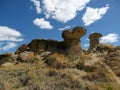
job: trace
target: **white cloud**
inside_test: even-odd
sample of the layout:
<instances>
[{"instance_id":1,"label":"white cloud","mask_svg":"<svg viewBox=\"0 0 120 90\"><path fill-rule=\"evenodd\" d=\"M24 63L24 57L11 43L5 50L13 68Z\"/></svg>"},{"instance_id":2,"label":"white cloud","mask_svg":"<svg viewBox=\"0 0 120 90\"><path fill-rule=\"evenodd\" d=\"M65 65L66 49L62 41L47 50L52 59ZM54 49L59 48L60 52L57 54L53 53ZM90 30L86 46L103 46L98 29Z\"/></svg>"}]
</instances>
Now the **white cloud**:
<instances>
[{"instance_id":1,"label":"white cloud","mask_svg":"<svg viewBox=\"0 0 120 90\"><path fill-rule=\"evenodd\" d=\"M111 33L107 35L102 37L100 40L100 43L111 43L118 42L119 36L119 35L115 33Z\"/></svg>"},{"instance_id":2,"label":"white cloud","mask_svg":"<svg viewBox=\"0 0 120 90\"><path fill-rule=\"evenodd\" d=\"M14 29L10 28L6 26L0 26L0 41L23 41L22 37L21 39L22 34Z\"/></svg>"},{"instance_id":3,"label":"white cloud","mask_svg":"<svg viewBox=\"0 0 120 90\"><path fill-rule=\"evenodd\" d=\"M66 25L65 27L57 29L61 31L64 30L70 29L71 26Z\"/></svg>"},{"instance_id":4,"label":"white cloud","mask_svg":"<svg viewBox=\"0 0 120 90\"><path fill-rule=\"evenodd\" d=\"M90 0L43 0L43 8L45 11L44 12L46 16L46 18L52 18L57 20L61 22L65 22L64 23L68 21L73 19L77 14L77 12L83 10L84 7L85 9L86 4L90 2Z\"/></svg>"},{"instance_id":5,"label":"white cloud","mask_svg":"<svg viewBox=\"0 0 120 90\"><path fill-rule=\"evenodd\" d=\"M39 0L31 0L35 6L36 10L38 14L41 13L40 2Z\"/></svg>"},{"instance_id":6,"label":"white cloud","mask_svg":"<svg viewBox=\"0 0 120 90\"><path fill-rule=\"evenodd\" d=\"M53 27L50 23L49 21L45 21L45 19L43 18L35 18L37 19L33 20L33 23L37 26L42 29L52 29Z\"/></svg>"},{"instance_id":7,"label":"white cloud","mask_svg":"<svg viewBox=\"0 0 120 90\"><path fill-rule=\"evenodd\" d=\"M7 44L0 49L6 51L13 48L17 46L17 44L12 42L7 42Z\"/></svg>"},{"instance_id":8,"label":"white cloud","mask_svg":"<svg viewBox=\"0 0 120 90\"><path fill-rule=\"evenodd\" d=\"M15 47L17 44L15 43L23 41L25 39L20 38L22 37L22 34L16 30L12 28L10 28L6 26L0 26L0 49L3 50L8 50Z\"/></svg>"},{"instance_id":9,"label":"white cloud","mask_svg":"<svg viewBox=\"0 0 120 90\"><path fill-rule=\"evenodd\" d=\"M87 7L86 11L82 18L84 24L87 26L102 18L105 13L106 15L107 10L109 9L109 5L108 4L104 7L100 8L95 8Z\"/></svg>"}]
</instances>

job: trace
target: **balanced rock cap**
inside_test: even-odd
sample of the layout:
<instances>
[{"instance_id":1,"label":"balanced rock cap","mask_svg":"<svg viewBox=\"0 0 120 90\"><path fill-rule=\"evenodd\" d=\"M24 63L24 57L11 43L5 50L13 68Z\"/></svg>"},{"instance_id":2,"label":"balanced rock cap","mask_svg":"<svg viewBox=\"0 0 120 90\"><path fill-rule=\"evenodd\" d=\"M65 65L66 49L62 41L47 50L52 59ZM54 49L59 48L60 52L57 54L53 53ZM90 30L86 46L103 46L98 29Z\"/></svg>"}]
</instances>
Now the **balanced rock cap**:
<instances>
[{"instance_id":1,"label":"balanced rock cap","mask_svg":"<svg viewBox=\"0 0 120 90\"><path fill-rule=\"evenodd\" d=\"M80 27L76 27L72 29L74 30L67 30L63 31L62 36L64 38L75 39L79 39L86 34L87 30L85 28L78 26Z\"/></svg>"},{"instance_id":2,"label":"balanced rock cap","mask_svg":"<svg viewBox=\"0 0 120 90\"><path fill-rule=\"evenodd\" d=\"M95 38L93 39L97 38L97 39L103 36L102 35L101 33L92 33L89 37L89 39Z\"/></svg>"}]
</instances>

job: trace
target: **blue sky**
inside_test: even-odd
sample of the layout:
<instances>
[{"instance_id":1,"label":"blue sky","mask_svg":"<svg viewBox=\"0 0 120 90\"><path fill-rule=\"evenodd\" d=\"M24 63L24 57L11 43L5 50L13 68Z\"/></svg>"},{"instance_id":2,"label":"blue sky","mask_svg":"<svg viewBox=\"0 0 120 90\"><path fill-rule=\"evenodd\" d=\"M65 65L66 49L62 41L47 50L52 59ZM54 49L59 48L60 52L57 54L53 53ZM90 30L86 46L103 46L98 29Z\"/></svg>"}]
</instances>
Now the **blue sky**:
<instances>
[{"instance_id":1,"label":"blue sky","mask_svg":"<svg viewBox=\"0 0 120 90\"><path fill-rule=\"evenodd\" d=\"M120 45L119 37L120 31L120 14L119 10L120 6L120 0L0 0L0 53L15 51L20 45L24 43L28 44L31 40L36 38L51 39L58 40L62 41L61 33L65 30L67 29L71 29L76 26L82 26L86 28L87 30L87 34L81 38L83 48L87 48L89 46L89 42L88 37L92 32L98 32L103 34L103 37L99 39L101 43L108 43L114 45Z\"/></svg>"}]
</instances>

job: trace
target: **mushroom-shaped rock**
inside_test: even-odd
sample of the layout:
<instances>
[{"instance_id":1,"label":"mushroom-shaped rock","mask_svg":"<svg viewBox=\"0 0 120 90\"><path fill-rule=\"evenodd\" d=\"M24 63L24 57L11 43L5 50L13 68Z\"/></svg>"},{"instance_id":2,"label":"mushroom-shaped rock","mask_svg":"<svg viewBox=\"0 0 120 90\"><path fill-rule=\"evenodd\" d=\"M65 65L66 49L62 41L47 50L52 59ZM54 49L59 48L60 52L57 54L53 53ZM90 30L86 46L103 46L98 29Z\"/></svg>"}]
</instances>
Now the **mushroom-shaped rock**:
<instances>
[{"instance_id":1,"label":"mushroom-shaped rock","mask_svg":"<svg viewBox=\"0 0 120 90\"><path fill-rule=\"evenodd\" d=\"M88 50L89 51L93 50L99 43L99 38L103 36L102 35L101 33L93 33L89 35L90 42L90 46Z\"/></svg>"},{"instance_id":2,"label":"mushroom-shaped rock","mask_svg":"<svg viewBox=\"0 0 120 90\"><path fill-rule=\"evenodd\" d=\"M86 30L85 28L81 27L77 27L73 28L73 30L65 30L62 34L62 36L64 40L64 42L67 48L66 52L69 56L74 57L74 55L78 56L79 55L82 53L82 48L80 46L80 38L85 35L87 31Z\"/></svg>"},{"instance_id":3,"label":"mushroom-shaped rock","mask_svg":"<svg viewBox=\"0 0 120 90\"><path fill-rule=\"evenodd\" d=\"M79 45L80 41L80 38L85 35L87 31L86 30L85 28L81 27L76 27L74 28L72 29L74 30L67 30L63 31L62 36L67 47L70 47L75 45Z\"/></svg>"}]
</instances>

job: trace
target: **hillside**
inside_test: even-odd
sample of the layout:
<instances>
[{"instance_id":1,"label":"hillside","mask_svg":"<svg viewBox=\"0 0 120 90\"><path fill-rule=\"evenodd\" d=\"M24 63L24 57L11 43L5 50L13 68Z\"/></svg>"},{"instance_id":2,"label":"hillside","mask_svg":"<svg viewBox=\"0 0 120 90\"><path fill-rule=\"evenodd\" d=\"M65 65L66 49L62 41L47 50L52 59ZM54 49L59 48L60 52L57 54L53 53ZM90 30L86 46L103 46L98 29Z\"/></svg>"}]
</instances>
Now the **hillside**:
<instances>
[{"instance_id":1,"label":"hillside","mask_svg":"<svg viewBox=\"0 0 120 90\"><path fill-rule=\"evenodd\" d=\"M90 42L90 46L88 50L85 50L81 48L80 43L81 43L80 38L86 34L87 30L82 27L76 27L71 30L67 30L63 31L62 36L64 40L64 41L61 42L53 40L37 39L32 40L29 44L24 44L19 47L16 51L15 53L5 53L0 55L0 90L119 90L120 84L120 46L115 47L108 44L100 44L99 42L99 38L103 35L99 33L93 33L89 36Z\"/></svg>"}]
</instances>

